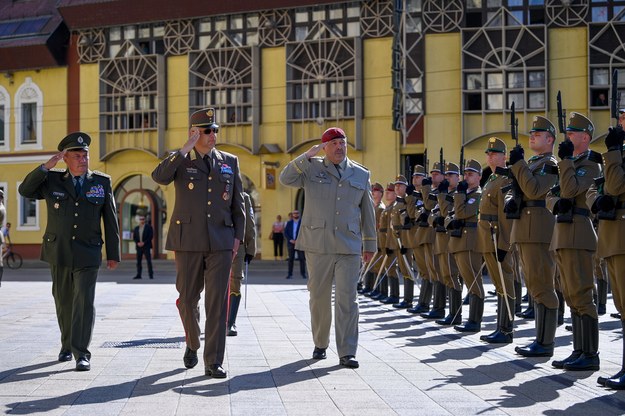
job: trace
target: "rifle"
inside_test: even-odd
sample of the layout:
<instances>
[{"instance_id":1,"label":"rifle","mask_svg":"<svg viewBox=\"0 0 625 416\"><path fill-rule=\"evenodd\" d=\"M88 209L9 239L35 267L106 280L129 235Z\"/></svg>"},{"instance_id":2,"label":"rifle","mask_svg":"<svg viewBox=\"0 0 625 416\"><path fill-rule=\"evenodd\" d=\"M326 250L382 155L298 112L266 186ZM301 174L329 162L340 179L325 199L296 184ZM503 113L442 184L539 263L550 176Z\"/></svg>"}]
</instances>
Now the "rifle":
<instances>
[{"instance_id":1,"label":"rifle","mask_svg":"<svg viewBox=\"0 0 625 416\"><path fill-rule=\"evenodd\" d=\"M515 146L518 146L518 118L516 118L515 106L515 102L513 101L510 108L510 112L511 118L510 122L511 130L511 134L512 138L515 142Z\"/></svg>"},{"instance_id":2,"label":"rifle","mask_svg":"<svg viewBox=\"0 0 625 416\"><path fill-rule=\"evenodd\" d=\"M568 140L568 138L566 134L566 130L565 126L566 122L566 111L562 106L562 102L561 93L562 92L558 91L557 96L557 110L558 126L559 132L563 134L564 138L564 140Z\"/></svg>"},{"instance_id":3,"label":"rifle","mask_svg":"<svg viewBox=\"0 0 625 416\"><path fill-rule=\"evenodd\" d=\"M445 170L444 163L443 152L443 148L441 146L440 150L439 161L439 167L441 171L441 172L443 175Z\"/></svg>"},{"instance_id":4,"label":"rifle","mask_svg":"<svg viewBox=\"0 0 625 416\"><path fill-rule=\"evenodd\" d=\"M618 69L614 69L612 76L611 93L611 115L615 120L615 125L619 125L619 116L620 98L620 94L618 91Z\"/></svg>"},{"instance_id":5,"label":"rifle","mask_svg":"<svg viewBox=\"0 0 625 416\"><path fill-rule=\"evenodd\" d=\"M460 155L460 164L459 166L461 174L464 170L464 166L465 162L464 157L464 145L461 146Z\"/></svg>"},{"instance_id":6,"label":"rifle","mask_svg":"<svg viewBox=\"0 0 625 416\"><path fill-rule=\"evenodd\" d=\"M428 153L427 149L424 150L423 159L424 159L423 161L425 170L426 178L429 173L428 165L429 165L428 157Z\"/></svg>"},{"instance_id":7,"label":"rifle","mask_svg":"<svg viewBox=\"0 0 625 416\"><path fill-rule=\"evenodd\" d=\"M503 187L501 191L505 193L511 190L512 197L516 206L516 210L513 212L506 212L506 219L519 219L521 215L522 201L522 191L516 179L509 168L497 167L495 169L495 173L509 178L513 181L509 186ZM510 123L510 131L512 139L515 141L515 147L518 146L518 120L516 117L515 106L515 102L513 101L510 107L511 116Z\"/></svg>"}]
</instances>

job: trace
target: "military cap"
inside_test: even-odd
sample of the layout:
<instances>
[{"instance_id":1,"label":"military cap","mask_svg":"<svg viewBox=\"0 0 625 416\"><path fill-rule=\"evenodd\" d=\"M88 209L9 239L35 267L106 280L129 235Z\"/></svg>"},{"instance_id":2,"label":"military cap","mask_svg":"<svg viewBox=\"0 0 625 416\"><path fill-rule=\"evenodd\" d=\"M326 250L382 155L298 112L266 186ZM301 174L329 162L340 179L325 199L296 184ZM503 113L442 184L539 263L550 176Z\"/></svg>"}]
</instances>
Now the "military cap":
<instances>
[{"instance_id":1,"label":"military cap","mask_svg":"<svg viewBox=\"0 0 625 416\"><path fill-rule=\"evenodd\" d=\"M440 162L435 162L433 165L432 170L431 168L430 173L433 172L437 172L442 173L442 169L440 165Z\"/></svg>"},{"instance_id":2,"label":"military cap","mask_svg":"<svg viewBox=\"0 0 625 416\"><path fill-rule=\"evenodd\" d=\"M544 117L540 116L534 116L532 124L532 128L530 129L530 133L536 131L546 131L550 133L554 138L556 135L556 131L555 127L551 121Z\"/></svg>"},{"instance_id":3,"label":"military cap","mask_svg":"<svg viewBox=\"0 0 625 416\"><path fill-rule=\"evenodd\" d=\"M215 123L215 108L204 108L193 113L190 118L190 123L191 127L196 127L219 128L219 125Z\"/></svg>"},{"instance_id":4,"label":"military cap","mask_svg":"<svg viewBox=\"0 0 625 416\"><path fill-rule=\"evenodd\" d=\"M344 131L340 128L336 127L331 127L324 132L321 139L322 143L325 143L335 139L346 139L346 135Z\"/></svg>"},{"instance_id":5,"label":"military cap","mask_svg":"<svg viewBox=\"0 0 625 416\"><path fill-rule=\"evenodd\" d=\"M465 164L464 170L467 171L472 171L476 172L480 174L482 173L482 168L481 164L477 161L473 159L469 159Z\"/></svg>"},{"instance_id":6,"label":"military cap","mask_svg":"<svg viewBox=\"0 0 625 416\"><path fill-rule=\"evenodd\" d=\"M383 192L384 191L384 187L378 182L374 182L371 186L371 190L372 192L375 191Z\"/></svg>"},{"instance_id":7,"label":"military cap","mask_svg":"<svg viewBox=\"0 0 625 416\"><path fill-rule=\"evenodd\" d=\"M413 172L412 176L426 176L426 174L424 166L420 165L415 165L413 169Z\"/></svg>"},{"instance_id":8,"label":"military cap","mask_svg":"<svg viewBox=\"0 0 625 416\"><path fill-rule=\"evenodd\" d=\"M496 137L491 137L488 141L487 150L486 148L485 153L492 152L500 153L504 153L505 155L507 148L505 142L500 139Z\"/></svg>"},{"instance_id":9,"label":"military cap","mask_svg":"<svg viewBox=\"0 0 625 416\"><path fill-rule=\"evenodd\" d=\"M407 186L408 185L406 177L403 175L397 175L395 179L395 183L394 181L393 184L402 184Z\"/></svg>"},{"instance_id":10,"label":"military cap","mask_svg":"<svg viewBox=\"0 0 625 416\"><path fill-rule=\"evenodd\" d=\"M450 162L448 162L445 167L445 174L460 174L460 169L457 164Z\"/></svg>"},{"instance_id":11,"label":"military cap","mask_svg":"<svg viewBox=\"0 0 625 416\"><path fill-rule=\"evenodd\" d=\"M566 128L566 131L572 131L585 132L589 134L592 139L594 131L594 126L592 122L588 118L581 114L576 112L571 112L569 118L569 122Z\"/></svg>"},{"instance_id":12,"label":"military cap","mask_svg":"<svg viewBox=\"0 0 625 416\"><path fill-rule=\"evenodd\" d=\"M390 182L387 184L386 191L390 191L395 192L394 183L395 182Z\"/></svg>"},{"instance_id":13,"label":"military cap","mask_svg":"<svg viewBox=\"0 0 625 416\"><path fill-rule=\"evenodd\" d=\"M74 132L63 138L57 147L59 151L68 150L83 150L88 151L91 140L90 136L85 133L81 132Z\"/></svg>"}]
</instances>

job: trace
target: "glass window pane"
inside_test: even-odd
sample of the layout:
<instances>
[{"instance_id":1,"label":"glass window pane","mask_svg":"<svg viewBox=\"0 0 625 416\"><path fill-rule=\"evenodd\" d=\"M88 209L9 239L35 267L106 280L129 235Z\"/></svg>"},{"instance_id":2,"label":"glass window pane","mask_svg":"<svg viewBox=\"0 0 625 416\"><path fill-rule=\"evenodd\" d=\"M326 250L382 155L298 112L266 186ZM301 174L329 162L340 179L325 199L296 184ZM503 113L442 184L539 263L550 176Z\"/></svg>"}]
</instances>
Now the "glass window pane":
<instances>
[{"instance_id":1,"label":"glass window pane","mask_svg":"<svg viewBox=\"0 0 625 416\"><path fill-rule=\"evenodd\" d=\"M133 26L127 26L125 27L124 28L124 39L134 39L135 37L135 27Z\"/></svg>"},{"instance_id":2,"label":"glass window pane","mask_svg":"<svg viewBox=\"0 0 625 416\"><path fill-rule=\"evenodd\" d=\"M4 115L5 109L3 105L0 105L0 146L4 146L5 144L4 128L5 126Z\"/></svg>"},{"instance_id":3,"label":"glass window pane","mask_svg":"<svg viewBox=\"0 0 625 416\"><path fill-rule=\"evenodd\" d=\"M141 26L139 29L139 37L142 38L149 38L150 36L150 27L148 26Z\"/></svg>"},{"instance_id":4,"label":"glass window pane","mask_svg":"<svg viewBox=\"0 0 625 416\"><path fill-rule=\"evenodd\" d=\"M510 72L512 73L508 73L507 86L509 88L522 88L524 87L524 83L523 74L522 72Z\"/></svg>"},{"instance_id":5,"label":"glass window pane","mask_svg":"<svg viewBox=\"0 0 625 416\"><path fill-rule=\"evenodd\" d=\"M233 29L242 29L243 27L243 17L240 15L236 15L238 16L231 16L230 25L232 30Z\"/></svg>"},{"instance_id":6,"label":"glass window pane","mask_svg":"<svg viewBox=\"0 0 625 416\"><path fill-rule=\"evenodd\" d=\"M111 41L117 41L121 39L121 32L119 27L113 27L110 29L109 36Z\"/></svg>"},{"instance_id":7,"label":"glass window pane","mask_svg":"<svg viewBox=\"0 0 625 416\"><path fill-rule=\"evenodd\" d=\"M204 20L200 22L200 28L199 26L200 32L210 32L211 30L211 25L210 20Z\"/></svg>"},{"instance_id":8,"label":"glass window pane","mask_svg":"<svg viewBox=\"0 0 625 416\"><path fill-rule=\"evenodd\" d=\"M407 114L420 114L422 111L422 100L419 98L411 98L407 100L406 101L406 110Z\"/></svg>"},{"instance_id":9,"label":"glass window pane","mask_svg":"<svg viewBox=\"0 0 625 416\"><path fill-rule=\"evenodd\" d=\"M482 88L482 81L481 74L467 74L466 77L466 89L473 90L481 90Z\"/></svg>"},{"instance_id":10,"label":"glass window pane","mask_svg":"<svg viewBox=\"0 0 625 416\"><path fill-rule=\"evenodd\" d=\"M609 70L606 68L599 68L597 69L593 69L592 72L592 84L595 85L608 85L609 83Z\"/></svg>"},{"instance_id":11,"label":"glass window pane","mask_svg":"<svg viewBox=\"0 0 625 416\"><path fill-rule=\"evenodd\" d=\"M22 103L22 132L21 143L24 144L32 143L36 143L37 140L36 135L36 127L37 123L36 116L36 103Z\"/></svg>"},{"instance_id":12,"label":"glass window pane","mask_svg":"<svg viewBox=\"0 0 625 416\"><path fill-rule=\"evenodd\" d=\"M329 12L330 16L330 19L341 19L343 16L343 11L342 7L338 6L340 7L335 7L331 8Z\"/></svg>"},{"instance_id":13,"label":"glass window pane","mask_svg":"<svg viewBox=\"0 0 625 416\"><path fill-rule=\"evenodd\" d=\"M164 26L162 25L158 25L160 26L155 26L153 29L153 33L155 37L163 37L164 35Z\"/></svg>"},{"instance_id":14,"label":"glass window pane","mask_svg":"<svg viewBox=\"0 0 625 416\"><path fill-rule=\"evenodd\" d=\"M219 17L214 20L214 26L215 30L226 30L227 28L227 22L225 17Z\"/></svg>"},{"instance_id":15,"label":"glass window pane","mask_svg":"<svg viewBox=\"0 0 625 416\"><path fill-rule=\"evenodd\" d=\"M512 103L514 102L515 104L515 109L522 109L525 107L524 104L524 94L522 93L512 93L508 95L507 108L510 108Z\"/></svg>"},{"instance_id":16,"label":"glass window pane","mask_svg":"<svg viewBox=\"0 0 625 416\"><path fill-rule=\"evenodd\" d=\"M502 109L502 95L500 94L487 94L487 109L490 110L498 110Z\"/></svg>"},{"instance_id":17,"label":"glass window pane","mask_svg":"<svg viewBox=\"0 0 625 416\"><path fill-rule=\"evenodd\" d=\"M487 7L491 8L492 7L501 7L502 5L502 1L500 0L487 0Z\"/></svg>"},{"instance_id":18,"label":"glass window pane","mask_svg":"<svg viewBox=\"0 0 625 416\"><path fill-rule=\"evenodd\" d=\"M544 92L531 92L527 95L529 95L528 100L528 108L533 109L537 109L544 108L545 106L545 96Z\"/></svg>"},{"instance_id":19,"label":"glass window pane","mask_svg":"<svg viewBox=\"0 0 625 416\"><path fill-rule=\"evenodd\" d=\"M304 10L303 10L296 12L296 22L300 23L304 23L308 21L308 12Z\"/></svg>"},{"instance_id":20,"label":"glass window pane","mask_svg":"<svg viewBox=\"0 0 625 416\"><path fill-rule=\"evenodd\" d=\"M545 86L545 75L543 71L531 71L528 76L529 78L529 87L532 88L544 88Z\"/></svg>"},{"instance_id":21,"label":"glass window pane","mask_svg":"<svg viewBox=\"0 0 625 416\"><path fill-rule=\"evenodd\" d=\"M490 73L488 74L487 75L487 85L489 89L492 88L500 89L503 88L503 75L500 73Z\"/></svg>"},{"instance_id":22,"label":"glass window pane","mask_svg":"<svg viewBox=\"0 0 625 416\"><path fill-rule=\"evenodd\" d=\"M481 8L482 6L482 0L467 0L467 8Z\"/></svg>"},{"instance_id":23,"label":"glass window pane","mask_svg":"<svg viewBox=\"0 0 625 416\"><path fill-rule=\"evenodd\" d=\"M20 225L25 226L32 226L36 225L36 206L37 202L36 199L31 198L21 197Z\"/></svg>"},{"instance_id":24,"label":"glass window pane","mask_svg":"<svg viewBox=\"0 0 625 416\"><path fill-rule=\"evenodd\" d=\"M421 93L422 91L422 79L420 78L410 78L406 80L406 89L407 93Z\"/></svg>"},{"instance_id":25,"label":"glass window pane","mask_svg":"<svg viewBox=\"0 0 625 416\"><path fill-rule=\"evenodd\" d=\"M511 7L515 7L522 6L523 4L523 0L508 0L508 6Z\"/></svg>"},{"instance_id":26,"label":"glass window pane","mask_svg":"<svg viewBox=\"0 0 625 416\"><path fill-rule=\"evenodd\" d=\"M592 7L592 21L595 22L607 22L608 20L608 11L607 7Z\"/></svg>"},{"instance_id":27,"label":"glass window pane","mask_svg":"<svg viewBox=\"0 0 625 416\"><path fill-rule=\"evenodd\" d=\"M408 0L406 4L406 10L410 13L420 12L422 8L422 1L420 0Z\"/></svg>"},{"instance_id":28,"label":"glass window pane","mask_svg":"<svg viewBox=\"0 0 625 416\"><path fill-rule=\"evenodd\" d=\"M358 6L347 7L347 17L353 18L361 16L360 15L360 7Z\"/></svg>"},{"instance_id":29,"label":"glass window pane","mask_svg":"<svg viewBox=\"0 0 625 416\"><path fill-rule=\"evenodd\" d=\"M349 22L347 25L347 37L356 37L360 36L360 22Z\"/></svg>"}]
</instances>

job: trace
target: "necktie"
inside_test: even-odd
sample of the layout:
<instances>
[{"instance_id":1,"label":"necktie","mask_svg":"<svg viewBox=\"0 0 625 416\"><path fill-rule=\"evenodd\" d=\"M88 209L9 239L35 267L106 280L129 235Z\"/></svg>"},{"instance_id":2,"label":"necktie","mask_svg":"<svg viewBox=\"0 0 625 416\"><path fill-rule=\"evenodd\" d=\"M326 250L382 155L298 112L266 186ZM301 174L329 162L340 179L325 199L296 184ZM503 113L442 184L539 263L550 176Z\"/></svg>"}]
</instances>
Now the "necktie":
<instances>
[{"instance_id":1,"label":"necktie","mask_svg":"<svg viewBox=\"0 0 625 416\"><path fill-rule=\"evenodd\" d=\"M209 175L211 171L211 162L209 157L207 156L209 155L204 155L204 157L203 158L208 170Z\"/></svg>"},{"instance_id":2,"label":"necktie","mask_svg":"<svg viewBox=\"0 0 625 416\"><path fill-rule=\"evenodd\" d=\"M342 177L341 172L341 166L338 164L336 164L334 165L338 173L340 179L341 175Z\"/></svg>"},{"instance_id":3,"label":"necktie","mask_svg":"<svg viewBox=\"0 0 625 416\"><path fill-rule=\"evenodd\" d=\"M81 193L81 189L80 176L76 176L74 177L75 181L75 185L74 183L75 188L76 196L79 196Z\"/></svg>"}]
</instances>

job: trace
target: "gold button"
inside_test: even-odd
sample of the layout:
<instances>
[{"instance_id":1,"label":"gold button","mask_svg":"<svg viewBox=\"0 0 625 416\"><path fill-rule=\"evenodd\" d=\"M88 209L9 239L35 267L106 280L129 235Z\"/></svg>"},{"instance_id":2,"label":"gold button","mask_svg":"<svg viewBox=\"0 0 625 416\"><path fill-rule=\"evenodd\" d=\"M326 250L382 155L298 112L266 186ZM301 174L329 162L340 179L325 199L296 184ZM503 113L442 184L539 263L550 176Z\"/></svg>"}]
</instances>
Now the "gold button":
<instances>
[{"instance_id":1,"label":"gold button","mask_svg":"<svg viewBox=\"0 0 625 416\"><path fill-rule=\"evenodd\" d=\"M180 224L180 221L178 220L177 219L176 224Z\"/></svg>"},{"instance_id":2,"label":"gold button","mask_svg":"<svg viewBox=\"0 0 625 416\"><path fill-rule=\"evenodd\" d=\"M76 223L73 227L76 229L77 227Z\"/></svg>"},{"instance_id":3,"label":"gold button","mask_svg":"<svg viewBox=\"0 0 625 416\"><path fill-rule=\"evenodd\" d=\"M340 187L342 187L342 184L337 185Z\"/></svg>"},{"instance_id":4,"label":"gold button","mask_svg":"<svg viewBox=\"0 0 625 416\"><path fill-rule=\"evenodd\" d=\"M75 236L72 236L72 240L75 240Z\"/></svg>"},{"instance_id":5,"label":"gold button","mask_svg":"<svg viewBox=\"0 0 625 416\"><path fill-rule=\"evenodd\" d=\"M488 197L492 197L491 196L490 192L489 194L487 194Z\"/></svg>"},{"instance_id":6,"label":"gold button","mask_svg":"<svg viewBox=\"0 0 625 416\"><path fill-rule=\"evenodd\" d=\"M212 180L212 177L210 176L209 175L208 180Z\"/></svg>"},{"instance_id":7,"label":"gold button","mask_svg":"<svg viewBox=\"0 0 625 416\"><path fill-rule=\"evenodd\" d=\"M208 201L208 205L211 205L213 203L210 201Z\"/></svg>"},{"instance_id":8,"label":"gold button","mask_svg":"<svg viewBox=\"0 0 625 416\"><path fill-rule=\"evenodd\" d=\"M342 198L338 197L337 196L337 200L340 200Z\"/></svg>"},{"instance_id":9,"label":"gold button","mask_svg":"<svg viewBox=\"0 0 625 416\"><path fill-rule=\"evenodd\" d=\"M75 206L78 206L80 204L77 202L75 202Z\"/></svg>"},{"instance_id":10,"label":"gold button","mask_svg":"<svg viewBox=\"0 0 625 416\"><path fill-rule=\"evenodd\" d=\"M532 211L528 210L526 211L527 215L530 215L530 212Z\"/></svg>"},{"instance_id":11,"label":"gold button","mask_svg":"<svg viewBox=\"0 0 625 416\"><path fill-rule=\"evenodd\" d=\"M211 214L206 215L208 216L209 219L211 216Z\"/></svg>"},{"instance_id":12,"label":"gold button","mask_svg":"<svg viewBox=\"0 0 625 416\"><path fill-rule=\"evenodd\" d=\"M212 192L212 189L210 188L208 188L208 192Z\"/></svg>"},{"instance_id":13,"label":"gold button","mask_svg":"<svg viewBox=\"0 0 625 416\"><path fill-rule=\"evenodd\" d=\"M77 217L78 215L78 213L75 213L74 216Z\"/></svg>"}]
</instances>

